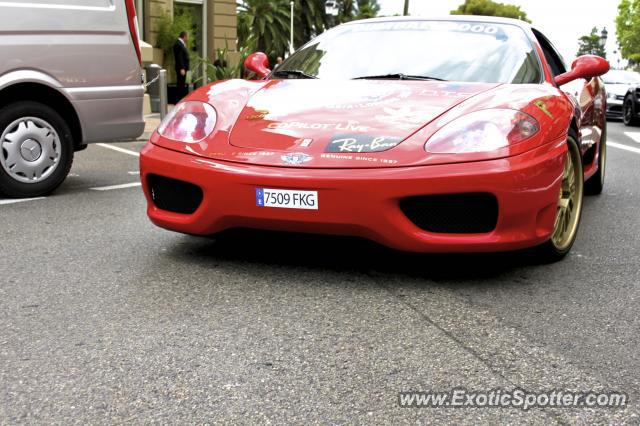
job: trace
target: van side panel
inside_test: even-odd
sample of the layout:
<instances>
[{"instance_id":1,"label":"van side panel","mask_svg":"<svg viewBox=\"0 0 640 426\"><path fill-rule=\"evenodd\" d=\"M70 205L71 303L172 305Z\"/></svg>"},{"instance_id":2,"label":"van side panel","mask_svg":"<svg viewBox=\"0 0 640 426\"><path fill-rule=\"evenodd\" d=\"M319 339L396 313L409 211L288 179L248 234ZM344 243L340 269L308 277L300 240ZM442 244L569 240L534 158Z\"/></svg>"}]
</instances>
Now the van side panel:
<instances>
[{"instance_id":1,"label":"van side panel","mask_svg":"<svg viewBox=\"0 0 640 426\"><path fill-rule=\"evenodd\" d=\"M80 119L84 143L115 139L136 138L144 129L142 110L143 90L140 65L131 39L124 0L20 0L8 1L0 0L0 82L4 75L11 73L13 81L21 79L25 71L34 70L46 75L56 82L59 89L73 104Z\"/></svg>"}]
</instances>

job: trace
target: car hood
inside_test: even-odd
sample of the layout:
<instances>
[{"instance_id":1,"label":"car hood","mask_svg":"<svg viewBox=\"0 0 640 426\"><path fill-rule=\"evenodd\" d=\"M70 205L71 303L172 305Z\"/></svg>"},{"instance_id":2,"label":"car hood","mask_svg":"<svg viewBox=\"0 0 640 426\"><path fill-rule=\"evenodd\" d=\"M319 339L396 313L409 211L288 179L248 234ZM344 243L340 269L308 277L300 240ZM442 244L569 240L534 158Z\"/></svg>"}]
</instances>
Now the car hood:
<instances>
[{"instance_id":1,"label":"car hood","mask_svg":"<svg viewBox=\"0 0 640 426\"><path fill-rule=\"evenodd\" d=\"M543 121L548 118L534 105L536 101L552 105L556 90L551 85L507 85L492 83L467 83L430 81L362 80L340 81L307 79L256 81L234 80L212 84L192 93L186 100L199 100L213 105L217 113L217 125L211 136L200 142L188 144L167 140L154 133L150 142L172 149L212 159L270 166L316 168L356 168L393 167L468 161L472 157L452 154L429 154L423 148L429 137L447 122L462 114L478 109L502 107L532 109L531 113ZM472 158L479 160L515 154L511 149L502 153L479 154Z\"/></svg>"},{"instance_id":2,"label":"car hood","mask_svg":"<svg viewBox=\"0 0 640 426\"><path fill-rule=\"evenodd\" d=\"M606 84L605 85L605 89L608 93L612 93L619 96L624 96L627 92L633 85L628 84L616 83L608 83Z\"/></svg>"},{"instance_id":3,"label":"car hood","mask_svg":"<svg viewBox=\"0 0 640 426\"><path fill-rule=\"evenodd\" d=\"M277 80L271 82L250 96L238 117L230 137L230 143L238 147L288 151L303 148L308 153L335 152L378 152L385 151L396 145L446 111L467 98L494 85L463 85L438 82L388 81Z\"/></svg>"}]
</instances>

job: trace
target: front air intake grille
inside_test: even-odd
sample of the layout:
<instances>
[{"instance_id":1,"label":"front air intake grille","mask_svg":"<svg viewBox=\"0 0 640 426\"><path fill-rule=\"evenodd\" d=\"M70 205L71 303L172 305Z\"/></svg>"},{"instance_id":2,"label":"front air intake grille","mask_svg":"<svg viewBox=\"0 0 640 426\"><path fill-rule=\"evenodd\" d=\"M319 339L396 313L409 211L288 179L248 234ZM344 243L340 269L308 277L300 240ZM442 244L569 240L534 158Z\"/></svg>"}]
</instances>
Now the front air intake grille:
<instances>
[{"instance_id":1,"label":"front air intake grille","mask_svg":"<svg viewBox=\"0 0 640 426\"><path fill-rule=\"evenodd\" d=\"M498 202L494 195L486 193L464 193L460 194L444 194L409 197L401 200L400 207L404 214L418 227L426 231L436 233L474 234L491 232L496 228L498 217Z\"/></svg>"},{"instance_id":2,"label":"front air intake grille","mask_svg":"<svg viewBox=\"0 0 640 426\"><path fill-rule=\"evenodd\" d=\"M156 175L149 175L147 179L150 189L151 195L153 202L157 208L171 212L185 214L191 214L195 212L200 205L203 199L203 193L200 187L190 183L174 179Z\"/></svg>"}]
</instances>

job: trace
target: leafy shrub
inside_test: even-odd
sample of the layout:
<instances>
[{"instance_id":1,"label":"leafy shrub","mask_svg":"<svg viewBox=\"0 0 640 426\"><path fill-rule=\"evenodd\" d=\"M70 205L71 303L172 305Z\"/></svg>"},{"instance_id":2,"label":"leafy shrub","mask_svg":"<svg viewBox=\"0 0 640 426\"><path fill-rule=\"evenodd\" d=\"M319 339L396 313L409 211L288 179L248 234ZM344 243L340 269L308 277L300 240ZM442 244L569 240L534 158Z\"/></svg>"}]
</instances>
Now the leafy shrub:
<instances>
[{"instance_id":1,"label":"leafy shrub","mask_svg":"<svg viewBox=\"0 0 640 426\"><path fill-rule=\"evenodd\" d=\"M240 61L236 64L232 65L230 59L228 46L223 49L217 49L214 62L208 58L198 57L196 61L200 67L203 63L206 67L206 73L209 82L238 78L242 78L243 63L249 53L249 49L242 47L239 50Z\"/></svg>"}]
</instances>

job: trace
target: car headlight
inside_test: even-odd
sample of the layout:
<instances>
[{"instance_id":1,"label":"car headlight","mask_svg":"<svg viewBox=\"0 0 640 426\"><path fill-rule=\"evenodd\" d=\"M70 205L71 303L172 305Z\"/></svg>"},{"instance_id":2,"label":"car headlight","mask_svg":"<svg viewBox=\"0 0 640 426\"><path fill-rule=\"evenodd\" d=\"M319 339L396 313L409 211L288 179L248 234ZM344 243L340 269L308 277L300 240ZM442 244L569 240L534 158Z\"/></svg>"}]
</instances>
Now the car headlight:
<instances>
[{"instance_id":1,"label":"car headlight","mask_svg":"<svg viewBox=\"0 0 640 426\"><path fill-rule=\"evenodd\" d=\"M160 125L157 130L160 135L166 138L181 142L190 143L196 143L201 141L210 135L213 131L215 127L217 119L217 114L213 106L207 103L196 101L187 101L177 105L165 118Z\"/></svg>"},{"instance_id":2,"label":"car headlight","mask_svg":"<svg viewBox=\"0 0 640 426\"><path fill-rule=\"evenodd\" d=\"M523 112L509 109L489 109L474 112L455 119L438 130L425 144L425 150L431 153L447 154L460 153L473 153L494 151L526 140L535 135L540 129L539 124L535 118Z\"/></svg>"},{"instance_id":3,"label":"car headlight","mask_svg":"<svg viewBox=\"0 0 640 426\"><path fill-rule=\"evenodd\" d=\"M610 99L615 100L617 97L618 96L614 93L610 92L607 93L607 98Z\"/></svg>"}]
</instances>

